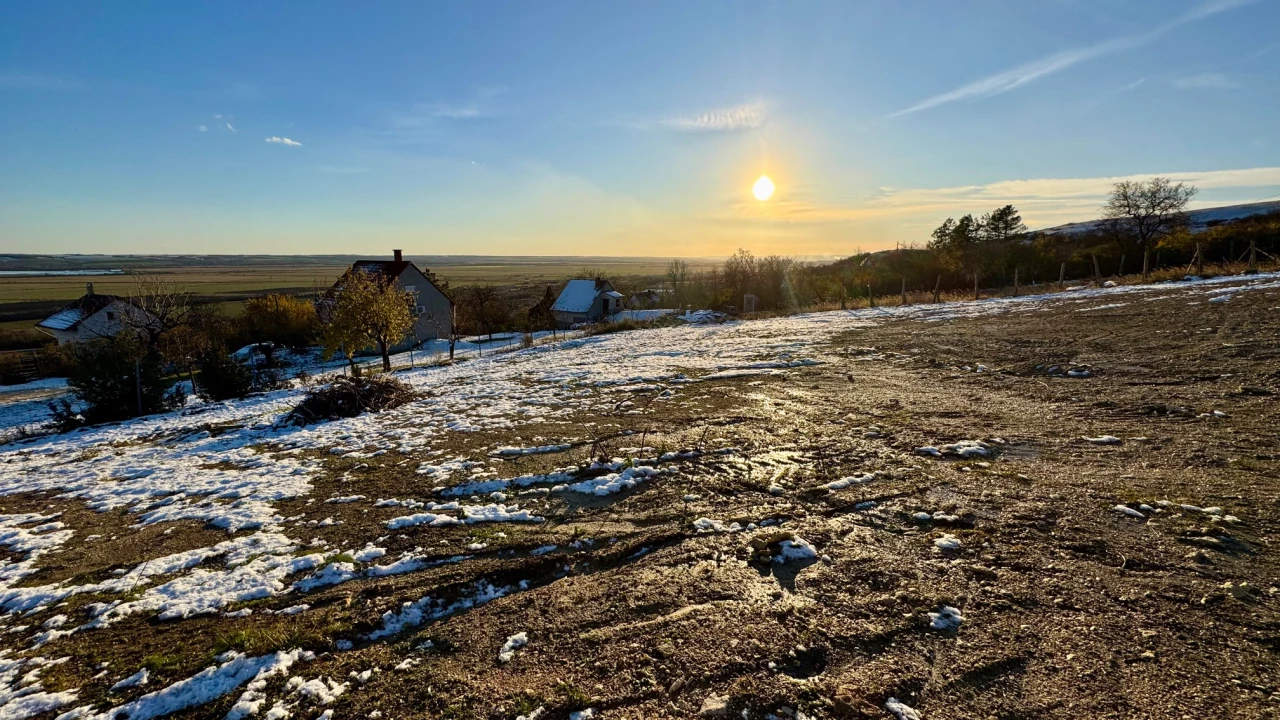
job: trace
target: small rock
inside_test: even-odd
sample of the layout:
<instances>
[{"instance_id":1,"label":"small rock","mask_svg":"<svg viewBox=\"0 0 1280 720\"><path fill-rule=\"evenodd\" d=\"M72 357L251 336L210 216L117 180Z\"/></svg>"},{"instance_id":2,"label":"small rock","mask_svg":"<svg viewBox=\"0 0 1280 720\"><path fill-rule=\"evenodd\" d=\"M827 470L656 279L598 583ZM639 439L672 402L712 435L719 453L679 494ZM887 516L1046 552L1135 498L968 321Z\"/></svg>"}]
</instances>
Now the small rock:
<instances>
[{"instance_id":1,"label":"small rock","mask_svg":"<svg viewBox=\"0 0 1280 720\"><path fill-rule=\"evenodd\" d=\"M728 708L728 697L712 694L703 700L699 713L701 717L727 717L729 713Z\"/></svg>"}]
</instances>

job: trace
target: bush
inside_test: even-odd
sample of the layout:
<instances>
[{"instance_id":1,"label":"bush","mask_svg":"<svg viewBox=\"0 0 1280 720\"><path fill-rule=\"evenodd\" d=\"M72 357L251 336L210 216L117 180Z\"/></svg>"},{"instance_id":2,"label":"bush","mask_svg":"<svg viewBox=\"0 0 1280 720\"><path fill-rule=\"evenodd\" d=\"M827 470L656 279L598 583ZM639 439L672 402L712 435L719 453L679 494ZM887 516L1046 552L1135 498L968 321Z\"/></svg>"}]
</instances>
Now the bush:
<instances>
[{"instance_id":1,"label":"bush","mask_svg":"<svg viewBox=\"0 0 1280 720\"><path fill-rule=\"evenodd\" d=\"M301 426L316 422L356 416L364 412L389 410L407 403L417 398L418 394L411 386L388 375L369 377L339 377L330 383L312 389L285 419L283 423Z\"/></svg>"},{"instance_id":2,"label":"bush","mask_svg":"<svg viewBox=\"0 0 1280 720\"><path fill-rule=\"evenodd\" d=\"M153 413L168 411L183 404L185 396L163 372L163 362L158 353L146 350L138 339L123 333L114 337L76 343L72 351L74 366L67 381L80 406L78 412L66 402L50 405L56 423L64 427L122 420Z\"/></svg>"},{"instance_id":3,"label":"bush","mask_svg":"<svg viewBox=\"0 0 1280 720\"><path fill-rule=\"evenodd\" d=\"M275 294L269 294L261 297L249 299L246 303L240 321L245 333L252 343L273 343L296 350L310 345L316 338L319 332L319 325L315 308L312 303L304 299ZM273 348L267 350L268 365L274 366L275 362Z\"/></svg>"},{"instance_id":4,"label":"bush","mask_svg":"<svg viewBox=\"0 0 1280 720\"><path fill-rule=\"evenodd\" d=\"M203 399L214 401L242 398L254 390L253 373L246 363L230 357L220 350L213 350L199 358L200 374L194 378L195 393Z\"/></svg>"}]
</instances>

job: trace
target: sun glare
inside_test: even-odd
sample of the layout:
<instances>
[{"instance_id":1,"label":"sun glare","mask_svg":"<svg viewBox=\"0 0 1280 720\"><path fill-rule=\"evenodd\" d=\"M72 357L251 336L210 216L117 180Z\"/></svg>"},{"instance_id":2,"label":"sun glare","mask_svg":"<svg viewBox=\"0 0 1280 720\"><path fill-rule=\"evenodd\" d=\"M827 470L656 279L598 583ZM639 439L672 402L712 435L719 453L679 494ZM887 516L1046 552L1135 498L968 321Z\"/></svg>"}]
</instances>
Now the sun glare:
<instances>
[{"instance_id":1,"label":"sun glare","mask_svg":"<svg viewBox=\"0 0 1280 720\"><path fill-rule=\"evenodd\" d=\"M752 191L756 199L763 202L769 200L774 193L775 189L773 181L766 175L762 175L753 186Z\"/></svg>"}]
</instances>

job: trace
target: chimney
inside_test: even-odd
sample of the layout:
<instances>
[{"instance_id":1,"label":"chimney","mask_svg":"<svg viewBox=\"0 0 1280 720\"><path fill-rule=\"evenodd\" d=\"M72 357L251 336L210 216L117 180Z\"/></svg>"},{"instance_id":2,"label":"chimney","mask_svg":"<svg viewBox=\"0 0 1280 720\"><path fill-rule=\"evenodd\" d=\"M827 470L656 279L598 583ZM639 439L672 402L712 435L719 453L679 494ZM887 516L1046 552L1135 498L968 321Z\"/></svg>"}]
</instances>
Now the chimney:
<instances>
[{"instance_id":1,"label":"chimney","mask_svg":"<svg viewBox=\"0 0 1280 720\"><path fill-rule=\"evenodd\" d=\"M394 249L393 252L394 257L394 261L398 262L402 262L402 249Z\"/></svg>"},{"instance_id":2,"label":"chimney","mask_svg":"<svg viewBox=\"0 0 1280 720\"><path fill-rule=\"evenodd\" d=\"M94 293L93 283L86 283L86 295L92 296Z\"/></svg>"}]
</instances>

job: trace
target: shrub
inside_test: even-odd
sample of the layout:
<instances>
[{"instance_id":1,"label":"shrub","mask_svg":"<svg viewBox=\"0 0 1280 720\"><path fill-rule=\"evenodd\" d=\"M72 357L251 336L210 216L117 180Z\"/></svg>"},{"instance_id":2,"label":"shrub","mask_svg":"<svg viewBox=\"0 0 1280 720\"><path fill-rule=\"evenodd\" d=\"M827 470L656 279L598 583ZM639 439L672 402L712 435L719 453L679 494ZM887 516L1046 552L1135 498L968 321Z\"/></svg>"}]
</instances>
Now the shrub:
<instances>
[{"instance_id":1,"label":"shrub","mask_svg":"<svg viewBox=\"0 0 1280 720\"><path fill-rule=\"evenodd\" d=\"M36 354L36 361L40 374L44 377L68 377L73 370L75 362L73 345L61 345L57 343L51 342L43 345Z\"/></svg>"},{"instance_id":2,"label":"shrub","mask_svg":"<svg viewBox=\"0 0 1280 720\"><path fill-rule=\"evenodd\" d=\"M213 350L199 358L200 374L194 378L195 390L198 396L206 400L217 401L230 399L243 398L253 391L253 373L246 363L230 357L220 350Z\"/></svg>"},{"instance_id":3,"label":"shrub","mask_svg":"<svg viewBox=\"0 0 1280 720\"><path fill-rule=\"evenodd\" d=\"M401 406L417 398L418 394L411 386L388 375L367 377L339 377L330 383L312 389L285 419L284 424L300 425L347 417L354 417L366 411L382 411Z\"/></svg>"},{"instance_id":4,"label":"shrub","mask_svg":"<svg viewBox=\"0 0 1280 720\"><path fill-rule=\"evenodd\" d=\"M123 333L114 337L97 339L74 344L72 354L74 365L67 381L79 404L78 412L67 402L50 405L56 423L62 426L116 421L170 410L183 404L185 398L180 388L176 388L173 381L164 376L162 358L155 352L146 350L138 338Z\"/></svg>"},{"instance_id":5,"label":"shrub","mask_svg":"<svg viewBox=\"0 0 1280 720\"><path fill-rule=\"evenodd\" d=\"M253 343L271 343L297 350L310 345L316 338L319 332L319 325L314 305L309 301L299 298L275 294L267 295L247 300L240 321L246 335ZM267 354L268 365L275 365L274 348L268 345Z\"/></svg>"}]
</instances>

